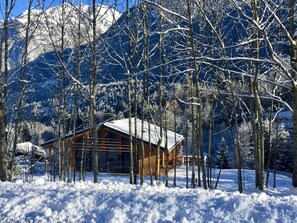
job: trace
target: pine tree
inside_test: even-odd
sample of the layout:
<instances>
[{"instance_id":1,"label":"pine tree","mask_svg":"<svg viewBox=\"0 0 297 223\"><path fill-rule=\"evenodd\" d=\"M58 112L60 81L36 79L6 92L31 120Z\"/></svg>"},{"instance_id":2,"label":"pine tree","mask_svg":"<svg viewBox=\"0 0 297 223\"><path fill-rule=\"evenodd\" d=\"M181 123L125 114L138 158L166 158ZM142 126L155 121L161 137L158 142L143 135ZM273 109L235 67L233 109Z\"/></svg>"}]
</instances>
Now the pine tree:
<instances>
[{"instance_id":1,"label":"pine tree","mask_svg":"<svg viewBox=\"0 0 297 223\"><path fill-rule=\"evenodd\" d=\"M228 162L229 155L227 143L226 139L223 137L222 137L219 149L216 153L217 158L217 162L221 170L222 169L226 169L230 168L229 161Z\"/></svg>"}]
</instances>

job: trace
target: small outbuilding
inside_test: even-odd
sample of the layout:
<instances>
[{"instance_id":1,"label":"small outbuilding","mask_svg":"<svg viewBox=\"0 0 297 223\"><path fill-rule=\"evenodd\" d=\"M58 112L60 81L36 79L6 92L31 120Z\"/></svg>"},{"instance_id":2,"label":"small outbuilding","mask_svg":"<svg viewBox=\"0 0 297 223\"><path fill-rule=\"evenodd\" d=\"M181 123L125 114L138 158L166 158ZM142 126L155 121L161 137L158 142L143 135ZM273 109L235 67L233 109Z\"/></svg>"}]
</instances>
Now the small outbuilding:
<instances>
[{"instance_id":1,"label":"small outbuilding","mask_svg":"<svg viewBox=\"0 0 297 223\"><path fill-rule=\"evenodd\" d=\"M31 143L32 142L21 142L23 143L18 143L16 146L16 156L25 155L29 155L34 156L32 155L39 157L44 157L45 155L45 151L40 147Z\"/></svg>"}]
</instances>

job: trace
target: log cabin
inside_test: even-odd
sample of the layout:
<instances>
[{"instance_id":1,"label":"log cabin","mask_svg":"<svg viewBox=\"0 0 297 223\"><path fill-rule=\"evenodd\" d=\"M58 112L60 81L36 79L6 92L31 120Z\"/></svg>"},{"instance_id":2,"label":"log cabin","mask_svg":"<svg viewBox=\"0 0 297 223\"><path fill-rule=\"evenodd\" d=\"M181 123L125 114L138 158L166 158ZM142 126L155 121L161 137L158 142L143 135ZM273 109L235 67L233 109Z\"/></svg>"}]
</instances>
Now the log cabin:
<instances>
[{"instance_id":1,"label":"log cabin","mask_svg":"<svg viewBox=\"0 0 297 223\"><path fill-rule=\"evenodd\" d=\"M171 131L167 130L167 144L166 140L164 128L162 132L162 140L160 136L160 127L153 124L149 124L144 121L143 124L143 135L142 132L142 120L136 119L137 131L135 135L135 118L132 118L132 132L133 148L137 143L137 159L133 161L137 163L137 170L140 174L142 163L142 156L144 156L144 174L148 176L150 172L149 165L149 153L151 160L151 165L152 173L155 173L157 166L156 161L158 142L160 143L160 168L157 170L160 176L164 175L166 155L166 149L168 152L169 168L173 168L175 164L181 163L182 159L182 145L184 137L181 135ZM98 126L98 146L97 150L99 155L99 172L116 173L129 173L130 169L129 124L129 119L121 119L123 120L118 120L106 122ZM70 134L63 139L58 140L54 139L41 145L47 152L50 163L57 162L58 146L63 140L65 145L64 149L68 162L68 167L70 166L72 170L78 171L83 167L85 171L92 171L92 133L88 130L80 130L76 135ZM143 139L144 150L144 154L142 154L142 141ZM177 159L175 161L175 152L176 154Z\"/></svg>"}]
</instances>

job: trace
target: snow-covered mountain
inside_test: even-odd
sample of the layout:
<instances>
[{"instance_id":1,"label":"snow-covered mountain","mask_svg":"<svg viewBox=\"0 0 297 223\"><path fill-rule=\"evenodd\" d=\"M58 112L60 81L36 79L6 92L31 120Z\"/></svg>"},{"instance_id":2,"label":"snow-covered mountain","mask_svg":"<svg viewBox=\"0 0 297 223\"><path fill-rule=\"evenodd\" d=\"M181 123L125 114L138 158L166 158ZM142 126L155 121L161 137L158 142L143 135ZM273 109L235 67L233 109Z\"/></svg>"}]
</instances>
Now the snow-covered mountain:
<instances>
[{"instance_id":1,"label":"snow-covered mountain","mask_svg":"<svg viewBox=\"0 0 297 223\"><path fill-rule=\"evenodd\" d=\"M73 48L76 44L86 44L93 37L89 34L92 27L91 21L92 17L90 6L85 5L81 6L81 10L76 6L65 4L63 9L61 5L44 10L33 9L31 12L31 39L29 45L29 53L28 58L29 62L34 60L45 53L60 49L61 41L61 30L63 24L65 29L64 34L64 48ZM25 42L25 34L28 14L28 10L23 13L10 21L9 36L10 36L9 53L10 56L9 61L10 70L19 66L22 54L22 50ZM98 36L104 33L121 15L121 13L104 5L98 5L97 8L98 13L97 18L97 24ZM81 15L81 39L80 43L78 41L78 35L79 15ZM64 15L62 15L62 10L64 10Z\"/></svg>"}]
</instances>

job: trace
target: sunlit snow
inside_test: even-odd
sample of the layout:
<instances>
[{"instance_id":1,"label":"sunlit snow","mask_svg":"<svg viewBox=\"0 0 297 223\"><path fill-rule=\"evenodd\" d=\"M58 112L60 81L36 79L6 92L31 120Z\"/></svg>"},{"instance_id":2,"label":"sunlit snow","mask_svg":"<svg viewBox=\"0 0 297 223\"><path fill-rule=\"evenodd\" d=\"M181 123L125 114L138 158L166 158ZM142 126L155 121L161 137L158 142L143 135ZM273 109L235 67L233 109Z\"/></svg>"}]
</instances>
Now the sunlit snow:
<instances>
[{"instance_id":1,"label":"sunlit snow","mask_svg":"<svg viewBox=\"0 0 297 223\"><path fill-rule=\"evenodd\" d=\"M71 183L57 182L50 182L46 176L34 177L32 183L24 183L19 180L13 183L7 182L0 183L0 222L113 222L117 223L124 222L249 222L297 222L297 191L291 188L291 177L282 173L277 175L277 190L267 189L263 192L254 188L254 171L244 170L244 191L243 195L236 191L236 170L223 170L217 190L205 190L200 188L190 189L185 188L185 166L177 170L177 178L178 187L172 187L172 171L170 178L170 187L166 188L162 179L153 186L150 186L149 179L142 185L130 185L128 176L112 176L105 174L100 174L100 183L92 183L92 178L89 174L86 182L75 182Z\"/></svg>"}]
</instances>

